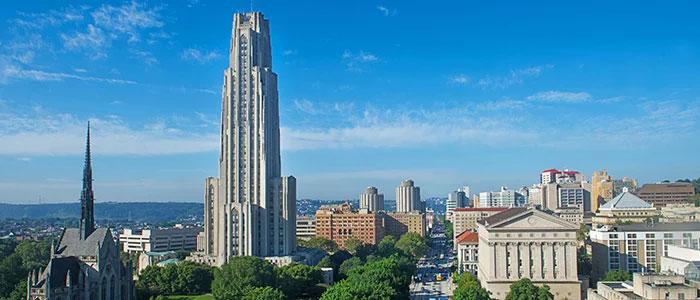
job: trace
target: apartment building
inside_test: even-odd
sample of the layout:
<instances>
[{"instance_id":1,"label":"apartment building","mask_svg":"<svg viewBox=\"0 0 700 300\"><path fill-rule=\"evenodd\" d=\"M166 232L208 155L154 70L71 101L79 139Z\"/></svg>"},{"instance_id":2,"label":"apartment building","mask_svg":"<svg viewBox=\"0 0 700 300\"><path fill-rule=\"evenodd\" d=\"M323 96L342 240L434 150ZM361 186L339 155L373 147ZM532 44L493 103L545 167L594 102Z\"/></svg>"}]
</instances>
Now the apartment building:
<instances>
[{"instance_id":1,"label":"apartment building","mask_svg":"<svg viewBox=\"0 0 700 300\"><path fill-rule=\"evenodd\" d=\"M336 242L340 248L344 248L347 240L351 238L356 238L368 244L377 244L385 235L383 226L384 214L369 211L365 209L354 211L349 203L338 205L323 205L316 213L316 236L322 237Z\"/></svg>"}]
</instances>

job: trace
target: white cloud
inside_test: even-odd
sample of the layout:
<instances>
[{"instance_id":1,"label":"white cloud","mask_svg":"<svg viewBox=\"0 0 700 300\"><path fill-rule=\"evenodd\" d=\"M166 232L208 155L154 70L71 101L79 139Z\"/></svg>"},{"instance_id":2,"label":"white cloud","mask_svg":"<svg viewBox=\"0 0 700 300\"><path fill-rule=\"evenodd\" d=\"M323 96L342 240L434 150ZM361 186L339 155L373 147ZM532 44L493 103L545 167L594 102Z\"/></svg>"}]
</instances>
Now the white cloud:
<instances>
[{"instance_id":1,"label":"white cloud","mask_svg":"<svg viewBox=\"0 0 700 300\"><path fill-rule=\"evenodd\" d=\"M93 150L97 155L164 155L216 151L218 147L218 134L210 132L192 132L170 127L162 120L139 127L130 126L116 116L110 116L102 118L91 118ZM49 155L76 155L82 153L84 146L86 119L82 119L70 114L43 114L39 113L21 114L1 113L0 118L0 138L3 142L3 147L0 147L0 155L9 155L27 157Z\"/></svg>"},{"instance_id":2,"label":"white cloud","mask_svg":"<svg viewBox=\"0 0 700 300\"><path fill-rule=\"evenodd\" d=\"M344 50L346 51L341 55L342 60L344 61L346 65L348 70L352 71L356 71L360 72L364 70L363 66L372 63L379 61L379 57L371 53L363 51L362 50L356 53L348 50Z\"/></svg>"},{"instance_id":3,"label":"white cloud","mask_svg":"<svg viewBox=\"0 0 700 300\"><path fill-rule=\"evenodd\" d=\"M297 50L290 50L292 49L283 51L283 55L285 56L296 55L298 53Z\"/></svg>"},{"instance_id":4,"label":"white cloud","mask_svg":"<svg viewBox=\"0 0 700 300\"><path fill-rule=\"evenodd\" d=\"M572 92L556 91L552 90L537 93L527 97L526 100L531 100L547 102L561 102L574 103L590 101L592 99L591 95L585 92Z\"/></svg>"},{"instance_id":5,"label":"white cloud","mask_svg":"<svg viewBox=\"0 0 700 300\"><path fill-rule=\"evenodd\" d=\"M132 56L138 59L142 62L147 65L153 65L158 63L158 59L150 52L148 51L135 49L131 49L129 52L133 55Z\"/></svg>"},{"instance_id":6,"label":"white cloud","mask_svg":"<svg viewBox=\"0 0 700 300\"><path fill-rule=\"evenodd\" d=\"M119 6L103 5L92 13L92 16L96 25L108 30L128 35L128 42L137 42L140 38L139 30L143 29L154 28L161 28L164 24L160 19L159 8L148 8L134 1L130 3Z\"/></svg>"},{"instance_id":7,"label":"white cloud","mask_svg":"<svg viewBox=\"0 0 700 300\"><path fill-rule=\"evenodd\" d=\"M460 74L453 76L450 78L450 82L461 85L465 85L469 83L471 79L467 76L463 74Z\"/></svg>"},{"instance_id":8,"label":"white cloud","mask_svg":"<svg viewBox=\"0 0 700 300\"><path fill-rule=\"evenodd\" d=\"M0 71L0 84L12 79L21 79L39 81L61 81L69 79L74 80L97 82L116 84L136 84L136 82L129 80L110 78L86 76L60 72L50 72L38 70L33 70L23 69L19 67L10 65L6 65Z\"/></svg>"},{"instance_id":9,"label":"white cloud","mask_svg":"<svg viewBox=\"0 0 700 300\"><path fill-rule=\"evenodd\" d=\"M543 66L537 66L521 69L511 70L509 74L505 76L487 76L477 81L477 84L483 88L503 89L514 85L518 85L523 83L526 78L531 78L538 77L545 69L552 68L552 65L547 65Z\"/></svg>"},{"instance_id":10,"label":"white cloud","mask_svg":"<svg viewBox=\"0 0 700 300\"><path fill-rule=\"evenodd\" d=\"M303 112L308 114L312 114L312 115L317 113L317 111L315 108L314 104L310 101L306 99L295 99L294 102L295 107L299 110Z\"/></svg>"},{"instance_id":11,"label":"white cloud","mask_svg":"<svg viewBox=\"0 0 700 300\"><path fill-rule=\"evenodd\" d=\"M382 14L385 16L391 16L396 15L397 11L395 10L389 9L388 7L380 5L381 6L377 6L377 10Z\"/></svg>"},{"instance_id":12,"label":"white cloud","mask_svg":"<svg viewBox=\"0 0 700 300\"><path fill-rule=\"evenodd\" d=\"M181 58L185 60L194 61L200 63L206 63L210 61L214 60L220 57L220 55L214 51L204 52L194 48L186 48L181 53Z\"/></svg>"},{"instance_id":13,"label":"white cloud","mask_svg":"<svg viewBox=\"0 0 700 300\"><path fill-rule=\"evenodd\" d=\"M102 58L108 56L103 50L110 42L110 38L99 28L89 23L86 32L77 32L71 35L61 34L63 41L64 47L70 50L88 50L95 54L90 58Z\"/></svg>"}]
</instances>

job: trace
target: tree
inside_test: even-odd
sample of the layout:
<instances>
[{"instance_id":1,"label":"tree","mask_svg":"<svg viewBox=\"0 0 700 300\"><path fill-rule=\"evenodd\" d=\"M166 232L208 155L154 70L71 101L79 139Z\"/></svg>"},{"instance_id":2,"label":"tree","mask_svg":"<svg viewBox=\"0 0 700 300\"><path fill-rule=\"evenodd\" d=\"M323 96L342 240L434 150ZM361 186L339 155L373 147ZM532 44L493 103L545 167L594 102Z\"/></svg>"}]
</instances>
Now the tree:
<instances>
[{"instance_id":1,"label":"tree","mask_svg":"<svg viewBox=\"0 0 700 300\"><path fill-rule=\"evenodd\" d=\"M265 287L258 287L248 288L241 299L244 300L286 300L285 295L278 289L271 287L267 286Z\"/></svg>"},{"instance_id":2,"label":"tree","mask_svg":"<svg viewBox=\"0 0 700 300\"><path fill-rule=\"evenodd\" d=\"M509 293L506 296L505 300L553 300L554 298L550 291L548 286L544 285L541 287L535 286L529 278L523 278L512 284L511 284Z\"/></svg>"},{"instance_id":3,"label":"tree","mask_svg":"<svg viewBox=\"0 0 700 300\"><path fill-rule=\"evenodd\" d=\"M345 249L350 253L354 255L356 255L359 248L363 247L363 242L355 237L351 237L345 241Z\"/></svg>"},{"instance_id":4,"label":"tree","mask_svg":"<svg viewBox=\"0 0 700 300\"><path fill-rule=\"evenodd\" d=\"M310 248L314 248L319 249L328 253L332 253L338 251L338 244L333 241L319 236L315 236L310 239L309 240L299 244L300 246Z\"/></svg>"},{"instance_id":5,"label":"tree","mask_svg":"<svg viewBox=\"0 0 700 300\"><path fill-rule=\"evenodd\" d=\"M454 292L453 300L491 300L490 295L488 291L482 287L477 279L470 273L464 273L457 278L457 287Z\"/></svg>"},{"instance_id":6,"label":"tree","mask_svg":"<svg viewBox=\"0 0 700 300\"><path fill-rule=\"evenodd\" d=\"M429 249L425 238L416 233L410 232L403 235L396 243L395 247L403 252L416 258L422 257L426 254Z\"/></svg>"},{"instance_id":7,"label":"tree","mask_svg":"<svg viewBox=\"0 0 700 300\"><path fill-rule=\"evenodd\" d=\"M601 280L602 281L628 281L632 280L632 279L631 275L626 271L622 270L617 269L619 270L612 270L606 273Z\"/></svg>"},{"instance_id":8,"label":"tree","mask_svg":"<svg viewBox=\"0 0 700 300\"><path fill-rule=\"evenodd\" d=\"M376 254L382 257L387 257L397 252L396 247L395 249L396 242L396 238L390 235L389 235L387 236L386 236L378 243L377 248Z\"/></svg>"},{"instance_id":9,"label":"tree","mask_svg":"<svg viewBox=\"0 0 700 300\"><path fill-rule=\"evenodd\" d=\"M454 233L454 228L452 222L446 220L445 223L445 234L448 239L448 241L453 241Z\"/></svg>"},{"instance_id":10,"label":"tree","mask_svg":"<svg viewBox=\"0 0 700 300\"><path fill-rule=\"evenodd\" d=\"M354 269L363 265L363 263L361 259L357 257L354 257L347 260L346 260L340 265L338 273L344 278L348 276L350 271Z\"/></svg>"},{"instance_id":11,"label":"tree","mask_svg":"<svg viewBox=\"0 0 700 300\"><path fill-rule=\"evenodd\" d=\"M587 238L589 233L589 229L588 226L582 223L581 223L579 228L576 233L577 239L579 241L585 241Z\"/></svg>"},{"instance_id":12,"label":"tree","mask_svg":"<svg viewBox=\"0 0 700 300\"><path fill-rule=\"evenodd\" d=\"M365 281L358 279L346 279L332 286L321 296L320 300L337 300L356 299L389 300L394 298L396 294L394 289L385 282L379 282Z\"/></svg>"},{"instance_id":13,"label":"tree","mask_svg":"<svg viewBox=\"0 0 700 300\"><path fill-rule=\"evenodd\" d=\"M249 256L242 256L238 257L231 257L228 263L224 264L220 269L216 269L214 275L214 279L212 283L212 293L215 298L224 300L231 299L241 299L245 294L246 289L256 287L275 286L276 280L276 276L273 265L266 261L260 258Z\"/></svg>"},{"instance_id":14,"label":"tree","mask_svg":"<svg viewBox=\"0 0 700 300\"><path fill-rule=\"evenodd\" d=\"M277 273L277 280L279 289L290 299L307 298L318 298L322 292L322 288L317 285L323 282L323 277L319 268L296 263L291 264L276 269Z\"/></svg>"},{"instance_id":15,"label":"tree","mask_svg":"<svg viewBox=\"0 0 700 300\"><path fill-rule=\"evenodd\" d=\"M577 249L577 264L578 274L582 274L586 275L591 273L592 267L592 262L591 257L587 252L585 246L583 246Z\"/></svg>"}]
</instances>

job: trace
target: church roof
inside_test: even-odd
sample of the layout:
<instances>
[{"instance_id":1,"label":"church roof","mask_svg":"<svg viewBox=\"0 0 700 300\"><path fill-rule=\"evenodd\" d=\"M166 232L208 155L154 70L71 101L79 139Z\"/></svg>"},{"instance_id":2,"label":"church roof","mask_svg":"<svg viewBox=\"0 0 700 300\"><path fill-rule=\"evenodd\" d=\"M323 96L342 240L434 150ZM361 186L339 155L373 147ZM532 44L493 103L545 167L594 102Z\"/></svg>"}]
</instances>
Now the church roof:
<instances>
[{"instance_id":1,"label":"church roof","mask_svg":"<svg viewBox=\"0 0 700 300\"><path fill-rule=\"evenodd\" d=\"M93 232L84 240L80 239L80 230L77 228L67 228L64 232L60 240L59 246L56 250L56 254L63 256L96 256L98 244L104 246L107 241L112 238L111 233L107 228L98 228Z\"/></svg>"},{"instance_id":2,"label":"church roof","mask_svg":"<svg viewBox=\"0 0 700 300\"><path fill-rule=\"evenodd\" d=\"M610 201L601 206L600 209L621 209L644 208L653 208L653 206L635 195L629 192L623 192L614 198Z\"/></svg>"},{"instance_id":3,"label":"church roof","mask_svg":"<svg viewBox=\"0 0 700 300\"><path fill-rule=\"evenodd\" d=\"M50 261L46 268L39 278L39 286L45 287L47 277L50 276L49 281L51 286L49 288L53 289L67 286L66 285L67 273L70 272L70 282L72 286L78 284L80 272L80 262L78 258L74 257L53 257Z\"/></svg>"}]
</instances>

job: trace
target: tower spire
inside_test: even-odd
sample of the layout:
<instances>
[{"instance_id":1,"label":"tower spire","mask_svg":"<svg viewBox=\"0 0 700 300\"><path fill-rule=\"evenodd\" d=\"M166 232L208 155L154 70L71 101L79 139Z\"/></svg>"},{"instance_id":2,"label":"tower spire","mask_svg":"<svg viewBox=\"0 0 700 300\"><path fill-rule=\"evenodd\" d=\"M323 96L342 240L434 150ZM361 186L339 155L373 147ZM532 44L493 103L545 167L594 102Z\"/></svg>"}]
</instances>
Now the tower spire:
<instances>
[{"instance_id":1,"label":"tower spire","mask_svg":"<svg viewBox=\"0 0 700 300\"><path fill-rule=\"evenodd\" d=\"M93 232L95 227L94 222L94 196L92 186L91 150L90 149L90 124L88 121L87 128L85 158L83 175L81 197L81 207L80 232L80 238L85 239Z\"/></svg>"}]
</instances>

